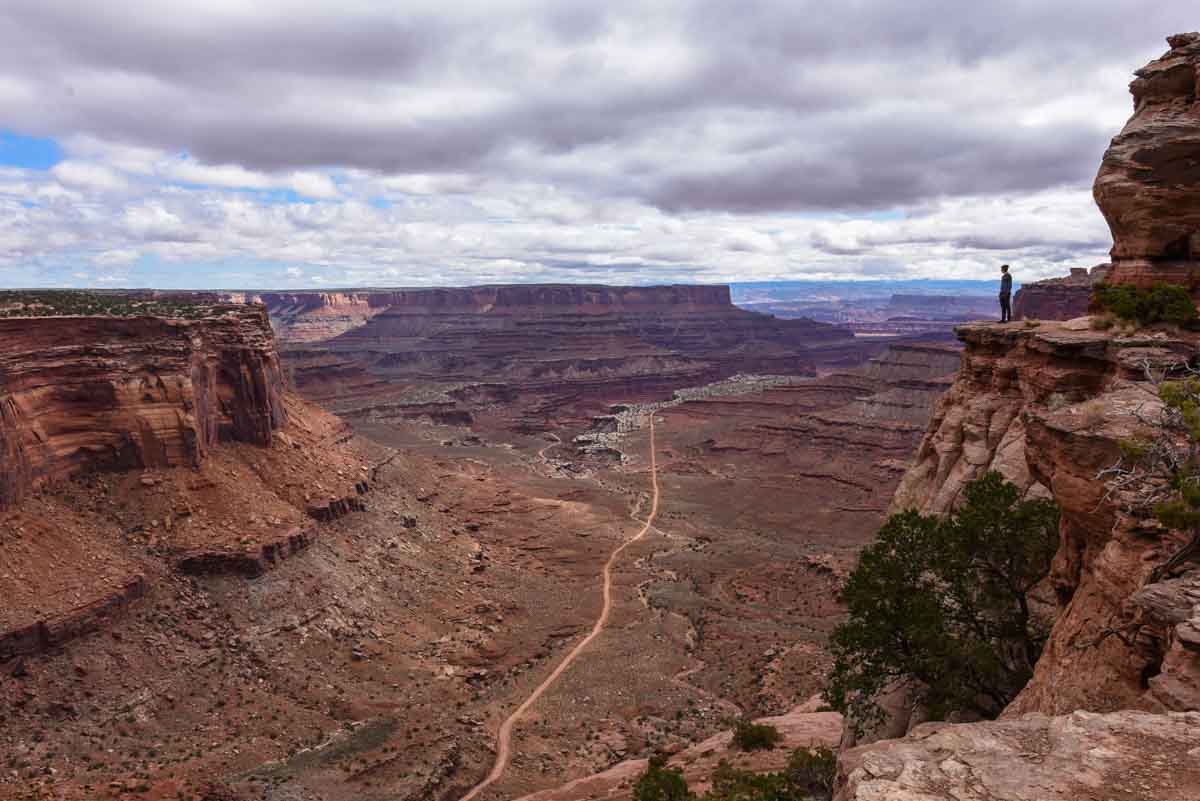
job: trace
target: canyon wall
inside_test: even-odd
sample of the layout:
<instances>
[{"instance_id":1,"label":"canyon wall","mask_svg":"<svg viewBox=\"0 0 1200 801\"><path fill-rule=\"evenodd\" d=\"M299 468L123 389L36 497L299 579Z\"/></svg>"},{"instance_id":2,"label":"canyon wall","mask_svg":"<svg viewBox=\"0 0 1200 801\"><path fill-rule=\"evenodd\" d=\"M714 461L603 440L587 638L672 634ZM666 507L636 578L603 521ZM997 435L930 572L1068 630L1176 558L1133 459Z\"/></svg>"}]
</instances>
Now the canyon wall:
<instances>
[{"instance_id":1,"label":"canyon wall","mask_svg":"<svg viewBox=\"0 0 1200 801\"><path fill-rule=\"evenodd\" d=\"M1200 281L1200 186L1200 105L1196 101L1200 79L1200 33L1187 33L1169 37L1170 52L1137 71L1130 88L1134 103L1134 114L1108 148L1094 184L1093 195L1108 223L1114 239L1110 280L1146 285L1160 279L1190 286L1195 291Z\"/></svg>"},{"instance_id":2,"label":"canyon wall","mask_svg":"<svg viewBox=\"0 0 1200 801\"><path fill-rule=\"evenodd\" d=\"M1072 268L1068 276L1027 283L1018 289L1013 302L1013 318L1017 320L1068 320L1086 315L1089 310L1093 285L1105 279L1110 265L1104 264L1090 268Z\"/></svg>"},{"instance_id":3,"label":"canyon wall","mask_svg":"<svg viewBox=\"0 0 1200 801\"><path fill-rule=\"evenodd\" d=\"M916 508L929 513L944 513L954 504L966 483L993 469L1031 492L1051 495L1061 508L1060 546L1049 579L1058 604L1057 619L1032 681L1005 713L1006 717L1031 712L1061 714L1080 709L1103 712L1131 708L1155 711L1200 709L1200 657L1194 632L1200 619L1200 572L1194 569L1149 585L1150 570L1180 547L1183 535L1163 529L1133 496L1110 491L1100 473L1118 462L1121 442L1148 434L1138 416L1152 420L1160 402L1145 373L1185 362L1197 351L1195 337L1157 332L1114 338L1083 325L1046 323L1032 329L979 324L958 329L966 346L959 376L937 408L928 433L895 496L894 508Z\"/></svg>"},{"instance_id":4,"label":"canyon wall","mask_svg":"<svg viewBox=\"0 0 1200 801\"><path fill-rule=\"evenodd\" d=\"M601 286L523 285L448 289L374 291L304 296L262 295L282 337L293 340L284 347L284 359L299 391L348 417L427 417L442 422L470 422L482 414L508 418L508 424L527 430L545 430L566 420L585 420L613 401L665 398L677 387L701 385L743 372L808 375L820 364L857 363L878 346L858 341L845 329L806 320L783 320L733 307L726 286L605 287ZM331 320L336 308L338 335L311 342L319 320Z\"/></svg>"},{"instance_id":5,"label":"canyon wall","mask_svg":"<svg viewBox=\"0 0 1200 801\"><path fill-rule=\"evenodd\" d=\"M387 310L419 315L461 314L465 315L508 314L531 317L549 314L604 315L623 312L636 313L659 310L682 311L731 307L729 288L725 286L689 285L638 287L619 287L596 285L498 285L477 287L315 292L279 292L245 293L240 300L262 302L269 311L282 341L309 342L331 338L363 325L374 316Z\"/></svg>"},{"instance_id":6,"label":"canyon wall","mask_svg":"<svg viewBox=\"0 0 1200 801\"><path fill-rule=\"evenodd\" d=\"M28 491L86 470L195 466L208 448L220 441L240 441L269 446L273 431L287 419L282 403L283 377L265 310L254 306L216 307L212 315L193 320L140 317L57 317L0 319L0 456L6 469L0 475L0 508L18 502Z\"/></svg>"}]
</instances>

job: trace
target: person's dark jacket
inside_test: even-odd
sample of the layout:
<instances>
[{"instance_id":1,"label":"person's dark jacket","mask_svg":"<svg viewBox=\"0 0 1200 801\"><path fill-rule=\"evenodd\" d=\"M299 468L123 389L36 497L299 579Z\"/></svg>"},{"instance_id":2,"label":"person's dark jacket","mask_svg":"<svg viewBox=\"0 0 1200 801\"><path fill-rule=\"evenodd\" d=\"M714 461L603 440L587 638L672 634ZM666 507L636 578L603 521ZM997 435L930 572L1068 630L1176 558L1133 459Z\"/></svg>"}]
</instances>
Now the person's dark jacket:
<instances>
[{"instance_id":1,"label":"person's dark jacket","mask_svg":"<svg viewBox=\"0 0 1200 801\"><path fill-rule=\"evenodd\" d=\"M1004 273L1001 279L1000 296L1010 296L1012 288L1012 276L1008 273Z\"/></svg>"}]
</instances>

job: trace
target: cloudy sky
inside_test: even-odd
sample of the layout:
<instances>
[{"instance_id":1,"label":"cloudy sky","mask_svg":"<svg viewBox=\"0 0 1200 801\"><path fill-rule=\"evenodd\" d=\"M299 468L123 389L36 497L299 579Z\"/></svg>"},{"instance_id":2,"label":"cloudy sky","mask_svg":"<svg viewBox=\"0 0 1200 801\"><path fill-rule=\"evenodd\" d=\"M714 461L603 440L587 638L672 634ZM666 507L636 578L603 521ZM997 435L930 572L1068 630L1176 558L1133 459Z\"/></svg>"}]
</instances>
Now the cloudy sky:
<instances>
[{"instance_id":1,"label":"cloudy sky","mask_svg":"<svg viewBox=\"0 0 1200 801\"><path fill-rule=\"evenodd\" d=\"M532 1L198 0L5 0L0 5L0 285L235 287L453 284L552 280L633 283L821 278L991 278L999 261L1012 261L1025 281L1103 261L1112 242L1089 189L1105 145L1132 112L1127 87L1133 70L1166 50L1165 35L1198 27L1195 0L786 0Z\"/></svg>"}]
</instances>

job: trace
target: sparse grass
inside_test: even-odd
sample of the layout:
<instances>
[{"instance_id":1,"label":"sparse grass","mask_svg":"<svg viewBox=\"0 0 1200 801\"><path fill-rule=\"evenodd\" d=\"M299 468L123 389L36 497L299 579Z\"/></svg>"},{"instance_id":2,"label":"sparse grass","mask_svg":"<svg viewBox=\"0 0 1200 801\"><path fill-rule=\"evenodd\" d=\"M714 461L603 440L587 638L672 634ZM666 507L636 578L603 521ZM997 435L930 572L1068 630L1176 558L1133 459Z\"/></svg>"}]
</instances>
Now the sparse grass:
<instances>
[{"instance_id":1,"label":"sparse grass","mask_svg":"<svg viewBox=\"0 0 1200 801\"><path fill-rule=\"evenodd\" d=\"M1094 426L1100 424L1104 419L1106 410L1106 406L1104 402L1098 399L1093 399L1083 403L1078 406L1077 411L1083 423L1088 426Z\"/></svg>"}]
</instances>

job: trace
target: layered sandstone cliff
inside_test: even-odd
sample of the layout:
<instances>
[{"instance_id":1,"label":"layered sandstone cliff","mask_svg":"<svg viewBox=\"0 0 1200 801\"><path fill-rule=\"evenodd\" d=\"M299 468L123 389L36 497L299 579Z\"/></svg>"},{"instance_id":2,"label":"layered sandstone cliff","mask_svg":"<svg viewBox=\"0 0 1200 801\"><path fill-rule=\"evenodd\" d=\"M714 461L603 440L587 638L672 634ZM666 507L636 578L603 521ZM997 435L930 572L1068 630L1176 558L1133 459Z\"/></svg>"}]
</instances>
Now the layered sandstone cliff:
<instances>
[{"instance_id":1,"label":"layered sandstone cliff","mask_svg":"<svg viewBox=\"0 0 1200 801\"><path fill-rule=\"evenodd\" d=\"M1095 283L1105 280L1110 265L1105 264L1090 268L1072 268L1068 276L1022 284L1014 297L1013 318L1019 320L1068 320L1086 315L1090 308L1092 289Z\"/></svg>"},{"instance_id":2,"label":"layered sandstone cliff","mask_svg":"<svg viewBox=\"0 0 1200 801\"><path fill-rule=\"evenodd\" d=\"M0 320L0 456L5 468L0 475L0 508L18 501L30 490L89 469L151 468L197 464L206 450L222 440L270 445L273 432L287 419L281 400L284 380L265 312L260 306L218 307L201 319L89 317L8 318Z\"/></svg>"},{"instance_id":3,"label":"layered sandstone cliff","mask_svg":"<svg viewBox=\"0 0 1200 801\"><path fill-rule=\"evenodd\" d=\"M111 314L95 316L8 317L0 320L0 584L5 589L0 611L0 660L40 652L101 627L124 607L146 594L172 568L188 571L257 573L310 542L312 519L323 520L359 505L372 477L358 454L341 444L349 435L343 423L287 395L273 336L263 307L181 303L178 317L126 316L144 314L142 295L107 294L94 300ZM50 299L71 307L93 302L84 292Z\"/></svg>"},{"instance_id":4,"label":"layered sandstone cliff","mask_svg":"<svg viewBox=\"0 0 1200 801\"><path fill-rule=\"evenodd\" d=\"M1062 509L1061 541L1050 579L1060 607L1050 640L1031 681L1005 715L1033 712L1060 714L1076 710L1109 711L1127 708L1186 710L1200 708L1200 655L1191 632L1200 620L1200 595L1192 572L1157 584L1146 584L1151 571L1180 545L1180 535L1163 529L1125 495L1110 492L1101 473L1120 459L1120 442L1146 435L1140 418L1152 418L1159 401L1146 372L1184 363L1196 354L1195 337L1153 332L1115 338L1081 324L1044 324L1034 329L985 324L966 325L958 330L966 346L959 375L937 410L913 466L901 482L893 506L942 514L955 503L965 483L993 469L1030 491L1051 495Z\"/></svg>"},{"instance_id":5,"label":"layered sandstone cliff","mask_svg":"<svg viewBox=\"0 0 1200 801\"><path fill-rule=\"evenodd\" d=\"M1130 88L1134 102L1134 114L1107 150L1094 185L1094 197L1109 224L1114 240L1110 280L1145 285L1159 279L1195 286L1200 259L1200 105L1196 101L1200 82L1200 33L1187 33L1169 37L1170 52L1137 71Z\"/></svg>"},{"instance_id":6,"label":"layered sandstone cliff","mask_svg":"<svg viewBox=\"0 0 1200 801\"><path fill-rule=\"evenodd\" d=\"M622 287L595 285L497 285L479 287L313 292L269 292L244 294L243 300L261 302L268 308L282 342L309 342L331 338L363 325L377 314L393 309L420 316L437 314L542 316L549 314L603 315L622 312L639 313L656 310L695 310L731 307L729 288L724 286L680 285L676 286Z\"/></svg>"}]
</instances>

